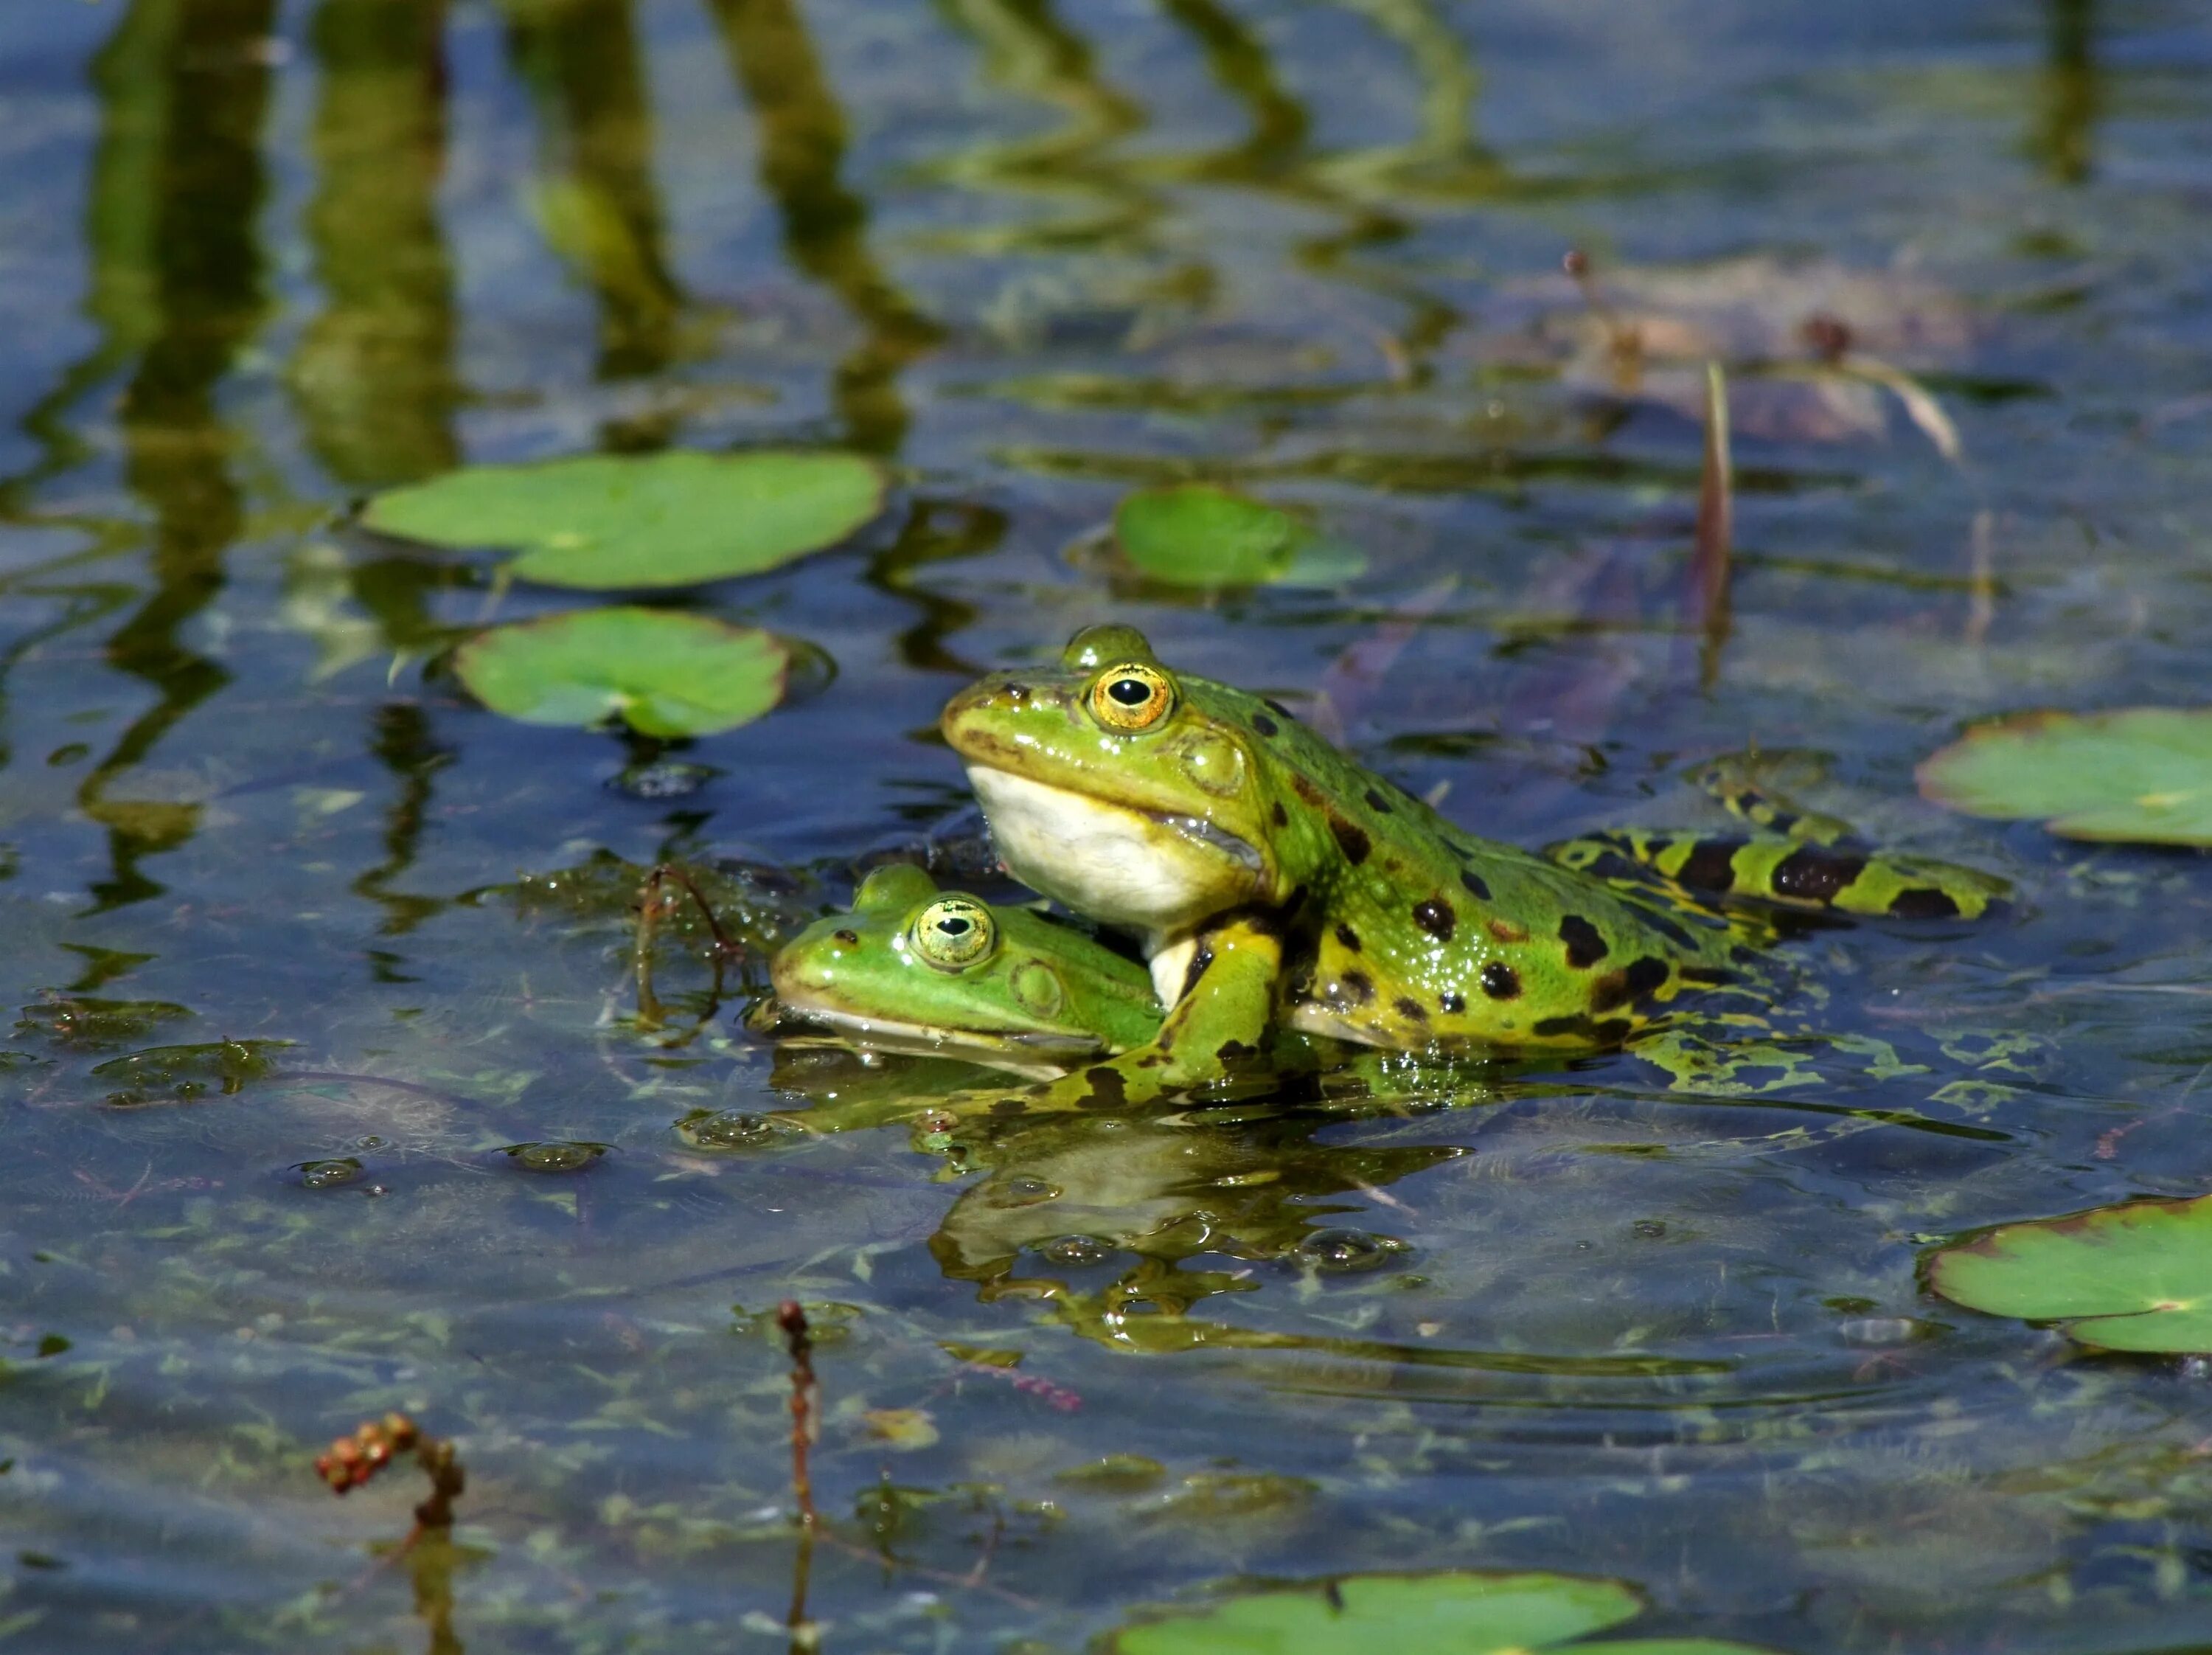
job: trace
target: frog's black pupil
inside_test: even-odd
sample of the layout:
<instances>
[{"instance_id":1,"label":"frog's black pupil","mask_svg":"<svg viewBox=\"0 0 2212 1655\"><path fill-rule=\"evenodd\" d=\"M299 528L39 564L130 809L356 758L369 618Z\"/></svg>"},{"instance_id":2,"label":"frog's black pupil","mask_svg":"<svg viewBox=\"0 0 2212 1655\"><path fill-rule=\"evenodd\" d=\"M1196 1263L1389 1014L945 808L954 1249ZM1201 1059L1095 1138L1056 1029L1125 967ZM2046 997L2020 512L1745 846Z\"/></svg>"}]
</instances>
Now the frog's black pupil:
<instances>
[{"instance_id":1,"label":"frog's black pupil","mask_svg":"<svg viewBox=\"0 0 2212 1655\"><path fill-rule=\"evenodd\" d=\"M971 922L962 916L948 916L939 920L939 929L947 936L957 937L965 934L971 928Z\"/></svg>"},{"instance_id":2,"label":"frog's black pupil","mask_svg":"<svg viewBox=\"0 0 2212 1655\"><path fill-rule=\"evenodd\" d=\"M1118 703L1128 708L1140 706L1151 699L1153 693L1152 687L1144 680L1131 676L1115 681L1109 688L1109 695Z\"/></svg>"}]
</instances>

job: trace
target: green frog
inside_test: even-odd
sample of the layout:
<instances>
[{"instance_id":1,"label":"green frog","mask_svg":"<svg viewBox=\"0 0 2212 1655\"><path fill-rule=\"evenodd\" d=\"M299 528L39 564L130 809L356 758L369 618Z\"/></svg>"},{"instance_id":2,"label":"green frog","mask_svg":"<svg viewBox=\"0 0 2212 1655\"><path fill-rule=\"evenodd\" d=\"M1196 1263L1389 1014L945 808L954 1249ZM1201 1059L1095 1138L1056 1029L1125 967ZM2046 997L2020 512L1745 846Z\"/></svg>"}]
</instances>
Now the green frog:
<instances>
[{"instance_id":1,"label":"green frog","mask_svg":"<svg viewBox=\"0 0 2212 1655\"><path fill-rule=\"evenodd\" d=\"M1706 897L1832 907L1850 892L1862 912L1978 915L2002 892L2002 881L1950 865L1879 857L1763 824L1739 836L1624 834L1566 842L1549 857L1465 833L1425 804L1335 751L1278 704L1212 680L1170 669L1133 628L1102 625L1077 634L1056 666L991 674L951 699L941 726L967 770L1006 866L1019 879L1081 914L1140 935L1165 1020L1151 1041L1085 1065L1030 1098L1032 1105L1114 1106L1206 1083L1255 1054L1279 1028L1401 1052L1468 1047L1504 1055L1611 1048L1663 1024L1682 995L1728 993L1762 1001L1760 951L1775 935L1768 919Z\"/></svg>"},{"instance_id":2,"label":"green frog","mask_svg":"<svg viewBox=\"0 0 2212 1655\"><path fill-rule=\"evenodd\" d=\"M834 1132L906 1123L917 1125L922 1148L966 1153L951 1132L967 1117L991 1119L1004 1112L1005 1091L979 1086L963 1066L978 1063L1039 1081L1154 1042L1164 1021L1145 967L1082 932L1030 910L939 888L921 868L895 865L868 875L848 911L821 918L782 946L770 967L777 994L752 1016L755 1031L780 1036L774 1084L810 1097L806 1110L742 1119L737 1144L723 1116L704 1120L710 1147L744 1147L779 1131ZM1630 1053L1667 1075L1670 1091L1704 1097L1749 1097L1931 1074L1937 1054L1911 1062L1886 1039L1820 1030L1797 1009L1759 1003L1741 991L1643 1031L1629 1043ZM1540 1075L1516 1079L1507 1066L1446 1052L1399 1053L1345 1046L1281 1029L1233 1087L1215 1076L1204 1098L1215 1107L1258 1093L1333 1110L1406 1111L1550 1094ZM1942 1042L1940 1068L1983 1075L1969 1084L1987 1090L2025 1072L2020 1041L1963 1037ZM1796 1123L1771 1135L1777 1144L1808 1144L1908 1116L1847 1109L1818 1133ZM886 1068L880 1054L954 1060Z\"/></svg>"},{"instance_id":3,"label":"green frog","mask_svg":"<svg viewBox=\"0 0 2212 1655\"><path fill-rule=\"evenodd\" d=\"M873 870L860 885L850 910L818 920L779 948L770 967L777 1018L817 1025L846 1044L870 1050L953 1057L1038 1079L1053 1079L1079 1062L1146 1044L1156 1037L1163 1019L1146 968L1080 932L1026 908L989 904L965 892L942 891L921 867L896 863Z\"/></svg>"}]
</instances>

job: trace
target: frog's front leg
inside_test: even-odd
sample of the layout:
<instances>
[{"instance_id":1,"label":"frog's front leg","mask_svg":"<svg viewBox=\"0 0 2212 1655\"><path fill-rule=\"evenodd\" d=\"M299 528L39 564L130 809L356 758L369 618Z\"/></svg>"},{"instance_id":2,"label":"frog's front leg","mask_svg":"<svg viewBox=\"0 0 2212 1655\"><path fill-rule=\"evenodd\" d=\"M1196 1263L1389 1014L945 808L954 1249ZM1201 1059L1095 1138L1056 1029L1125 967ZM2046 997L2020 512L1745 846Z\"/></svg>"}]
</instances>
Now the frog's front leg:
<instances>
[{"instance_id":1,"label":"frog's front leg","mask_svg":"<svg viewBox=\"0 0 2212 1655\"><path fill-rule=\"evenodd\" d=\"M1218 1079L1266 1049L1284 963L1282 935L1271 914L1242 912L1214 920L1197 934L1182 986L1154 1042L1080 1069L1021 1098L1024 1112L1048 1112L1066 1108L1102 1109L1135 1106Z\"/></svg>"},{"instance_id":2,"label":"frog's front leg","mask_svg":"<svg viewBox=\"0 0 2212 1655\"><path fill-rule=\"evenodd\" d=\"M1135 1108L1220 1078L1267 1049L1284 958L1281 934L1272 916L1258 912L1241 912L1215 920L1197 934L1181 990L1153 1042L1073 1071L1057 1080L1027 1089L975 1088L932 1102L919 1119L926 1140L936 1142L960 1120Z\"/></svg>"}]
</instances>

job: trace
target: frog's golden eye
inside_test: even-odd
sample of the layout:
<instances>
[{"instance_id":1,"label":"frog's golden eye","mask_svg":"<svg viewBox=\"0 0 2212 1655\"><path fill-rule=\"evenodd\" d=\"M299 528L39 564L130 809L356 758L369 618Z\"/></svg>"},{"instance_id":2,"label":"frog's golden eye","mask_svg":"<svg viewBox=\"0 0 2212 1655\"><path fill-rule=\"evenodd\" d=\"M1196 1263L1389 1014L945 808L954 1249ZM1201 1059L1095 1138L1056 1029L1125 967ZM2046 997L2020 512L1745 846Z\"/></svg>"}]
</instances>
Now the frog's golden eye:
<instances>
[{"instance_id":1,"label":"frog's golden eye","mask_svg":"<svg viewBox=\"0 0 2212 1655\"><path fill-rule=\"evenodd\" d=\"M1150 728L1164 718L1174 704L1174 689L1170 680L1157 669L1141 663L1130 663L1106 669L1095 681L1090 696L1093 716L1109 730L1133 732Z\"/></svg>"},{"instance_id":2,"label":"frog's golden eye","mask_svg":"<svg viewBox=\"0 0 2212 1655\"><path fill-rule=\"evenodd\" d=\"M989 955L996 940L995 923L988 909L970 897L950 897L932 904L917 916L910 928L914 948L927 963L944 970L957 970L975 964Z\"/></svg>"}]
</instances>

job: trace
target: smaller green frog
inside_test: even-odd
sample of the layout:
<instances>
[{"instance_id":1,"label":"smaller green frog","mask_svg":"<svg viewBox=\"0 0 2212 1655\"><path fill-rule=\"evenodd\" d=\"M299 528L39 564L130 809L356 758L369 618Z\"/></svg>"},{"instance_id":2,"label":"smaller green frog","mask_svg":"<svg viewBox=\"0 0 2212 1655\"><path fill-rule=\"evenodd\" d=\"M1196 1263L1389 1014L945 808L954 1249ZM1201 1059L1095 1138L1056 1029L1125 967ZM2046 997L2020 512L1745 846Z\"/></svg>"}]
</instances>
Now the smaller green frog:
<instances>
[{"instance_id":1,"label":"smaller green frog","mask_svg":"<svg viewBox=\"0 0 2212 1655\"><path fill-rule=\"evenodd\" d=\"M1050 1079L1082 1062L1147 1044L1158 1032L1162 1017L1146 968L1076 930L1027 908L990 905L964 892L940 891L927 873L908 864L878 867L862 882L849 911L820 919L780 948L770 964L777 1010L784 1018L818 1025L845 1043L866 1049L958 1058L1036 1079Z\"/></svg>"}]
</instances>

